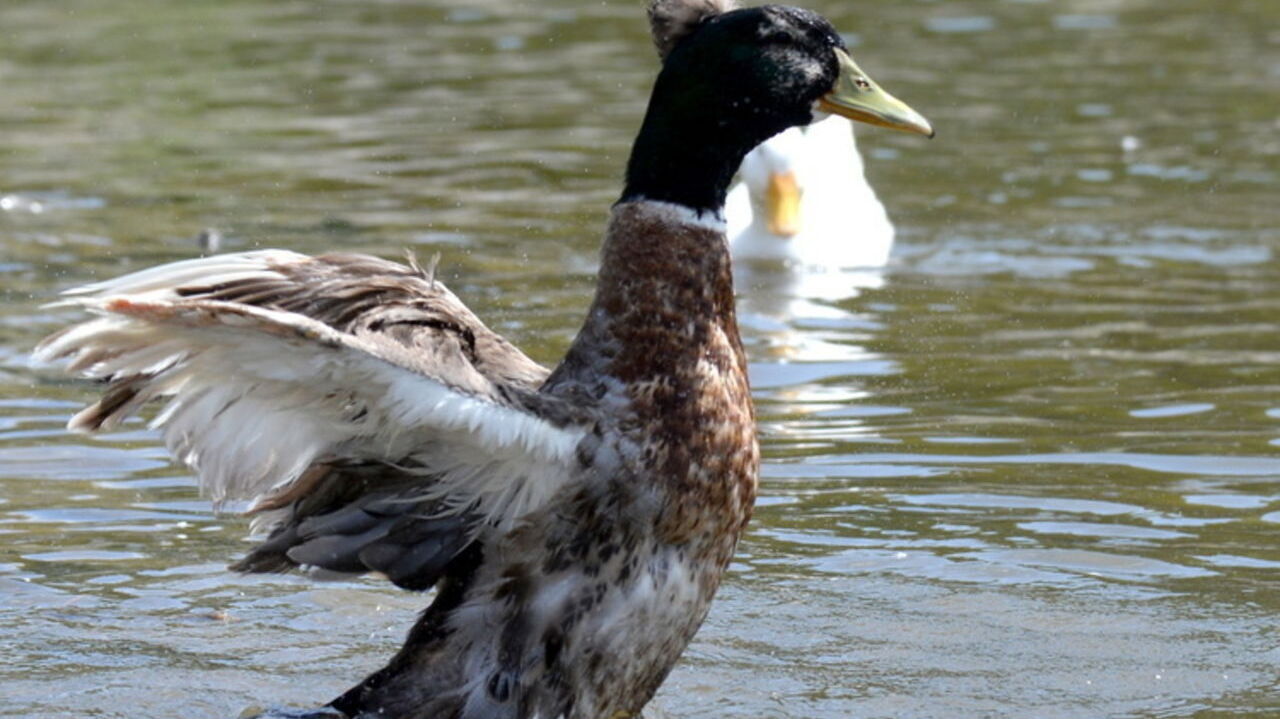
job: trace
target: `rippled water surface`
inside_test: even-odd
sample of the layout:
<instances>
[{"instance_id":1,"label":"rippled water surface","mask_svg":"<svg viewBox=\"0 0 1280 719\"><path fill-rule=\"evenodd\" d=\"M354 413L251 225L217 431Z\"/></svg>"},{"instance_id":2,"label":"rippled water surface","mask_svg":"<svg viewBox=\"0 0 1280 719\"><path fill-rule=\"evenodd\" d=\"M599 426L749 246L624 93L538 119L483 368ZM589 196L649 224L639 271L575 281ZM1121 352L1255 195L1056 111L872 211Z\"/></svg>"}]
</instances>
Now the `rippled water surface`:
<instances>
[{"instance_id":1,"label":"rippled water surface","mask_svg":"<svg viewBox=\"0 0 1280 719\"><path fill-rule=\"evenodd\" d=\"M739 289L767 463L758 513L710 619L659 696L670 717L963 718L1280 717L1280 133L1280 3L1245 0L980 0L881 2L815 3L844 29L862 65L940 129L935 141L869 129L859 134L871 177L900 231L892 265L883 273L823 276L770 265L747 267ZM68 285L198 253L196 233L216 226L230 251L261 246L441 254L444 278L485 318L540 360L553 363L573 336L591 292L597 240L656 67L636 2L265 2L180 3L17 0L0 5L0 596L0 715L32 717L233 717L255 704L311 705L331 698L386 659L424 600L373 580L319 585L294 576L233 577L222 568L245 549L243 520L215 517L141 421L102 437L68 436L62 427L91 389L27 364L31 346L74 314L41 306Z\"/></svg>"}]
</instances>

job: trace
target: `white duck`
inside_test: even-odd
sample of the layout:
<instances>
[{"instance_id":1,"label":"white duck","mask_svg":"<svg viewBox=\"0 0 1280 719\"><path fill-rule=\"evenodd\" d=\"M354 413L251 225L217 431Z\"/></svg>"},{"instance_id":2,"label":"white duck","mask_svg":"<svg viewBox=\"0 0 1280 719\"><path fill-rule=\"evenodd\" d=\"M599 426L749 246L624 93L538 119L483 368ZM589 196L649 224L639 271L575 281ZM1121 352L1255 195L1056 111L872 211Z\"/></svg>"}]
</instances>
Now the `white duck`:
<instances>
[{"instance_id":1,"label":"white duck","mask_svg":"<svg viewBox=\"0 0 1280 719\"><path fill-rule=\"evenodd\" d=\"M832 115L809 126L789 128L758 146L745 157L739 171L740 182L731 189L726 202L726 217L735 260L753 259L784 260L800 269L814 270L882 267L887 263L895 234L886 210L865 178L863 161L857 149L852 123L841 117Z\"/></svg>"}]
</instances>

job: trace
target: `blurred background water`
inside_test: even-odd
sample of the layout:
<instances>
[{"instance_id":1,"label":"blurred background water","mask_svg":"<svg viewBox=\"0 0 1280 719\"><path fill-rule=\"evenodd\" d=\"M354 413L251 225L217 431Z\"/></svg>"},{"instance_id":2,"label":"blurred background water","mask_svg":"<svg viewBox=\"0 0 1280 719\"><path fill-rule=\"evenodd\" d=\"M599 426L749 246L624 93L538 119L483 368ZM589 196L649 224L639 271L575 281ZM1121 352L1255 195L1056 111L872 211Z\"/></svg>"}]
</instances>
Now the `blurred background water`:
<instances>
[{"instance_id":1,"label":"blurred background water","mask_svg":"<svg viewBox=\"0 0 1280 719\"><path fill-rule=\"evenodd\" d=\"M1247 0L973 0L834 3L810 3L841 26L864 69L935 122L936 141L867 128L859 134L871 179L899 228L893 262L882 274L834 279L838 291L811 292L786 267L757 266L739 291L766 456L759 512L708 622L659 696L670 717L948 718L1280 717L1280 202L1280 4ZM555 362L572 338L591 293L598 238L656 69L639 2L356 1L175 3L10 0L0 7L0 647L0 715L32 717L233 717L254 704L313 705L331 698L386 659L425 600L373 580L317 585L293 576L233 577L222 568L245 549L243 520L215 517L141 421L104 437L67 436L62 427L91 389L27 364L31 346L74 315L41 306L70 285L200 253L197 233L218 227L224 248L442 252L442 276L491 325L545 363Z\"/></svg>"}]
</instances>

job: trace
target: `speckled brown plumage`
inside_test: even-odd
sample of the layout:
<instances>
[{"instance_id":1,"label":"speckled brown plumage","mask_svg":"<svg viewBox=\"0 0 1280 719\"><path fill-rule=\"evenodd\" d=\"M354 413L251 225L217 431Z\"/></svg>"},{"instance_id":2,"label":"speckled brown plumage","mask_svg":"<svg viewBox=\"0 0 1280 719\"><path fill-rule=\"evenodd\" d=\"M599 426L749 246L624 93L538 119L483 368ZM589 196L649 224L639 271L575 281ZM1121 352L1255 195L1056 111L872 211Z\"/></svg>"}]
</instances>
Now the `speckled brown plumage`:
<instances>
[{"instance_id":1,"label":"speckled brown plumage","mask_svg":"<svg viewBox=\"0 0 1280 719\"><path fill-rule=\"evenodd\" d=\"M638 203L618 205L602 253L600 287L581 337L548 384L552 391L578 374L607 378L624 384L630 423L646 441L652 474L683 500L668 508L659 525L662 538L681 543L708 533L738 532L749 516L755 493L754 465L758 462L745 359L736 322L729 254L722 233L707 226L673 222L674 211L660 204ZM720 508L714 521L688 509L699 506Z\"/></svg>"},{"instance_id":2,"label":"speckled brown plumage","mask_svg":"<svg viewBox=\"0 0 1280 719\"><path fill-rule=\"evenodd\" d=\"M621 510L617 522L643 520L636 529L642 537L621 550L645 552L644 541L671 548L697 586L695 605L689 615L680 607L662 621L671 635L656 627L646 627L647 636L637 636L629 651L653 651L655 668L632 680L644 687L633 695L650 695L698 626L749 516L755 499L759 456L744 356L736 322L729 255L723 231L708 225L678 221L679 210L659 203L618 204L603 248L599 289L580 337L546 385L549 392L591 384L616 429L619 455L633 454L628 473L640 485L653 485L656 494ZM596 710L637 709L603 705ZM610 682L628 680L612 675Z\"/></svg>"}]
</instances>

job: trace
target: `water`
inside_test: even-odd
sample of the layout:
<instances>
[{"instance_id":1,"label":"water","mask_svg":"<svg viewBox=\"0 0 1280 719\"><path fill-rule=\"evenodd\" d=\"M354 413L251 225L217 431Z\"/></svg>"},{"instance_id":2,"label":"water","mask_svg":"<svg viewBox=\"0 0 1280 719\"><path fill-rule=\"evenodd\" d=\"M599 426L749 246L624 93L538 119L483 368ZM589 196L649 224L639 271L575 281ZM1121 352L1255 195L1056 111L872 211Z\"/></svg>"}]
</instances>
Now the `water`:
<instances>
[{"instance_id":1,"label":"water","mask_svg":"<svg viewBox=\"0 0 1280 719\"><path fill-rule=\"evenodd\" d=\"M1269 717L1280 715L1280 548L1280 139L1280 5L1239 0L974 0L814 5L850 32L856 57L875 78L926 114L940 131L934 142L870 129L860 134L871 177L900 229L893 265L882 275L828 278L756 266L740 290L766 458L761 506L708 622L659 696L670 717L990 718ZM234 717L250 706L326 701L385 660L424 601L374 581L316 585L294 576L234 577L222 568L245 549L243 520L215 517L140 422L92 439L61 430L90 389L26 364L29 347L72 315L41 306L68 285L194 254L199 230L219 227L226 248L442 252L442 275L480 315L543 362L554 362L570 341L591 292L596 245L656 65L635 3L273 3L251 0L199 5L125 2L14 3L0 7L0 636L0 714L30 717Z\"/></svg>"}]
</instances>

